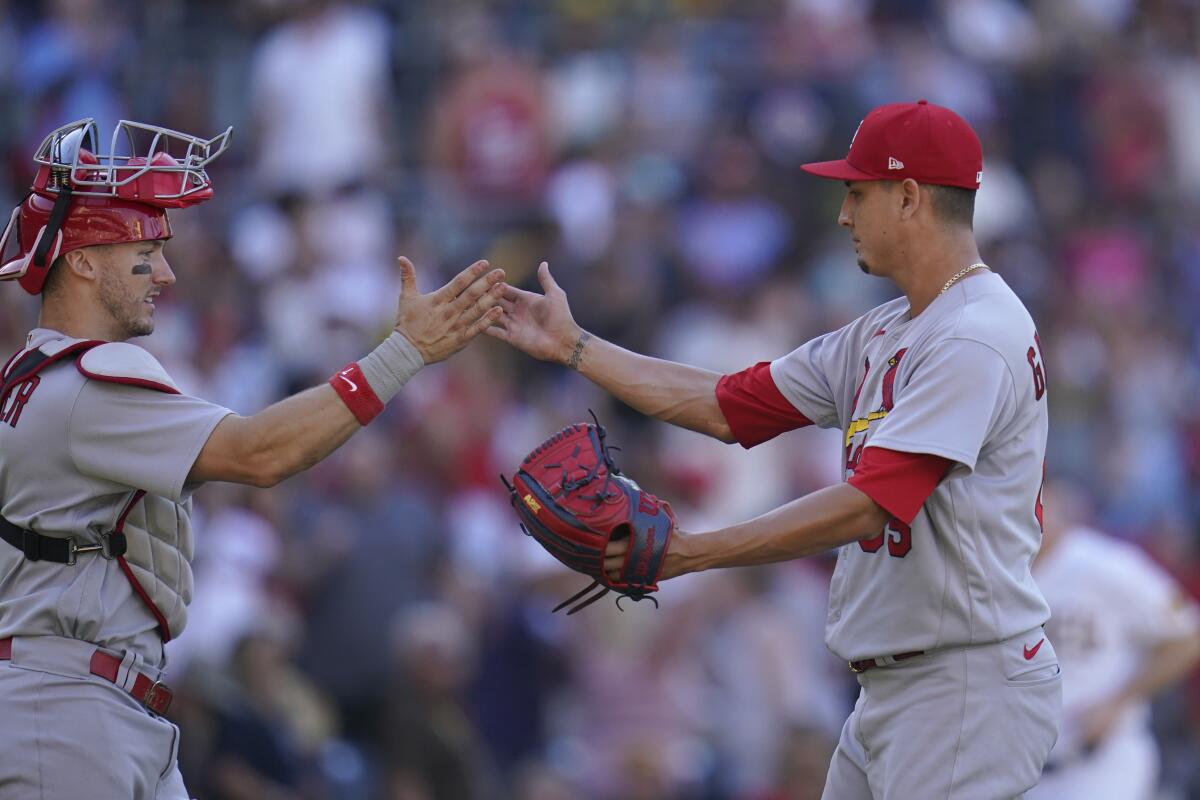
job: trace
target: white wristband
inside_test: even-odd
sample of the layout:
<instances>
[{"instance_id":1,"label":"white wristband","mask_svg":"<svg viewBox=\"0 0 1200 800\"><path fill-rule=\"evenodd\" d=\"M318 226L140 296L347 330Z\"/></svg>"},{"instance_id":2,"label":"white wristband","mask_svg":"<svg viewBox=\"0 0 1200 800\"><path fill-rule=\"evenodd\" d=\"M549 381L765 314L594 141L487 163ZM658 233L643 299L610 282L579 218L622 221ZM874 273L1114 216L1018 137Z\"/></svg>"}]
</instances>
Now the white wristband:
<instances>
[{"instance_id":1,"label":"white wristband","mask_svg":"<svg viewBox=\"0 0 1200 800\"><path fill-rule=\"evenodd\" d=\"M393 331L382 343L366 356L358 361L359 366L369 385L381 402L385 404L391 400L404 384L424 366L424 361L416 347L404 336L397 331Z\"/></svg>"}]
</instances>

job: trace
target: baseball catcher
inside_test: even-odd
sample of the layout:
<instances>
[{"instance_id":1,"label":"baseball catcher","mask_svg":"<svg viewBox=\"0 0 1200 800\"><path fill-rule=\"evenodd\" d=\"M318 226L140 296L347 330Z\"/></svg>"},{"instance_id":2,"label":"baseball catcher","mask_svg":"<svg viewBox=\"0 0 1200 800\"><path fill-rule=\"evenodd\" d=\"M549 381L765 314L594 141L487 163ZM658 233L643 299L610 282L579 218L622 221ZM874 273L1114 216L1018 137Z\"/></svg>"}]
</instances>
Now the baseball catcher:
<instances>
[{"instance_id":1,"label":"baseball catcher","mask_svg":"<svg viewBox=\"0 0 1200 800\"><path fill-rule=\"evenodd\" d=\"M677 522L668 503L641 489L632 479L621 474L606 443L606 430L597 422L572 424L539 445L523 460L511 483L501 475L525 531L563 564L594 579L590 585L555 608L556 612L569 605L571 615L613 591L638 601L656 591L667 547ZM605 573L605 551L610 541L630 539L618 578Z\"/></svg>"},{"instance_id":2,"label":"baseball catcher","mask_svg":"<svg viewBox=\"0 0 1200 800\"><path fill-rule=\"evenodd\" d=\"M164 716L173 694L165 683L165 644L184 630L193 590L192 493L205 482L221 480L266 488L319 462L375 417L417 371L454 354L500 315L496 295L503 273L480 260L435 292L419 294L413 264L400 259L402 289L394 329L375 349L319 384L247 417L185 393L152 355L127 339L153 333L157 299L177 281L164 250L172 232L167 212L202 203L214 194L206 167L229 143L230 131L206 140L147 124L120 122L105 153L94 120L80 120L50 133L33 157L38 168L30 190L0 237L0 281L10 280L42 299L38 325L0 371L0 700L5 722L0 731L0 795L6 798L184 800L189 797L178 766L179 730Z\"/></svg>"}]
</instances>

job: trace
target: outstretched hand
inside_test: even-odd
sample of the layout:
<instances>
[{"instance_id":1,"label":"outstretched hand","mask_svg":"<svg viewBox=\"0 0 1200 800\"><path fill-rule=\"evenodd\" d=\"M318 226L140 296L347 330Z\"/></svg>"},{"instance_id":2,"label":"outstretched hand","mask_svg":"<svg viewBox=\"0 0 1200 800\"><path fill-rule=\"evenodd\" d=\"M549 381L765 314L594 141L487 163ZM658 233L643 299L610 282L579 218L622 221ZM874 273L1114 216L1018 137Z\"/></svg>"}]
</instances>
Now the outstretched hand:
<instances>
[{"instance_id":1,"label":"outstretched hand","mask_svg":"<svg viewBox=\"0 0 1200 800\"><path fill-rule=\"evenodd\" d=\"M428 294L420 294L416 284L415 268L409 258L399 257L402 288L395 330L402 334L417 348L426 364L442 361L458 351L503 316L499 305L502 295L504 272L500 269L490 270L488 261L480 260L461 272L442 287Z\"/></svg>"},{"instance_id":2,"label":"outstretched hand","mask_svg":"<svg viewBox=\"0 0 1200 800\"><path fill-rule=\"evenodd\" d=\"M509 285L503 285L500 304L504 312L485 332L489 335L502 340L536 359L566 364L576 344L583 332L573 319L565 292L555 281L546 262L542 262L538 269L538 279L544 293L540 294L519 289Z\"/></svg>"}]
</instances>

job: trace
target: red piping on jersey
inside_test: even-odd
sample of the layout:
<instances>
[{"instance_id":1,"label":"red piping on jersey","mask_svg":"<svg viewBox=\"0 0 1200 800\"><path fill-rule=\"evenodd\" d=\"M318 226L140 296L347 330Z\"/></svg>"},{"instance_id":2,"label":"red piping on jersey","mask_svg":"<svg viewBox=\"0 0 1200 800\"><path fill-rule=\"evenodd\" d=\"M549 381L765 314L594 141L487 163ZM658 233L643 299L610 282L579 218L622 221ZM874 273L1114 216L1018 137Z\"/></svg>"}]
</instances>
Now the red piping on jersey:
<instances>
[{"instance_id":1,"label":"red piping on jersey","mask_svg":"<svg viewBox=\"0 0 1200 800\"><path fill-rule=\"evenodd\" d=\"M110 376L91 372L83 367L80 360L76 360L76 365L81 374L92 380L124 385L128 385L151 389L170 394L180 394L179 390L166 384L147 379L119 376Z\"/></svg>"},{"instance_id":2,"label":"red piping on jersey","mask_svg":"<svg viewBox=\"0 0 1200 800\"><path fill-rule=\"evenodd\" d=\"M861 393L870 370L870 362L869 358L864 358L864 372L853 397L850 414L852 419L857 409L857 404L859 400Z\"/></svg>"},{"instance_id":3,"label":"red piping on jersey","mask_svg":"<svg viewBox=\"0 0 1200 800\"><path fill-rule=\"evenodd\" d=\"M888 362L889 368L885 373L882 382L882 409L889 411L894 407L894 384L898 367L908 348L901 348Z\"/></svg>"},{"instance_id":4,"label":"red piping on jersey","mask_svg":"<svg viewBox=\"0 0 1200 800\"><path fill-rule=\"evenodd\" d=\"M135 593L139 596L157 622L161 639L164 644L171 640L171 633L165 617L152 600L133 573L124 556L118 556L116 560ZM142 498L147 493L143 490L137 490L119 517L114 527L114 533L122 533L127 517L133 508Z\"/></svg>"}]
</instances>

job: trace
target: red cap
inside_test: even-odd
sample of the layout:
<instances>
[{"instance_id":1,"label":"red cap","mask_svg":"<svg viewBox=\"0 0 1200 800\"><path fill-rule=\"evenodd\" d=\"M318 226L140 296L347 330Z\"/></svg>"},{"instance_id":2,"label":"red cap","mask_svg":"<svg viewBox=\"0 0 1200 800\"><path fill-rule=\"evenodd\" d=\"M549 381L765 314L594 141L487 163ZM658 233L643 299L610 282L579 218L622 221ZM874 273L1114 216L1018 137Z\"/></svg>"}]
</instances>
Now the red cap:
<instances>
[{"instance_id":1,"label":"red cap","mask_svg":"<svg viewBox=\"0 0 1200 800\"><path fill-rule=\"evenodd\" d=\"M817 176L846 181L900 180L911 178L920 183L952 186L978 190L982 176L982 149L977 135L963 119L950 109L929 103L923 99L913 103L893 103L874 108L861 122L852 140L847 158L841 160L803 164L801 169Z\"/></svg>"}]
</instances>

